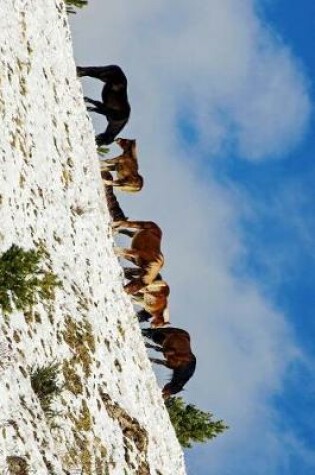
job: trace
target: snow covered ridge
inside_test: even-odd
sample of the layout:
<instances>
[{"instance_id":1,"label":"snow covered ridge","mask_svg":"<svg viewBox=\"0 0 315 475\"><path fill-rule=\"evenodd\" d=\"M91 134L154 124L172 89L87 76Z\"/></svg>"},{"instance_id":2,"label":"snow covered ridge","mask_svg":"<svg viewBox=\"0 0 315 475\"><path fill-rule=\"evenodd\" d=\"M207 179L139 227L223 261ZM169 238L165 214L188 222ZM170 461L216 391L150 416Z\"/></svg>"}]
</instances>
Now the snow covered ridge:
<instances>
[{"instance_id":1,"label":"snow covered ridge","mask_svg":"<svg viewBox=\"0 0 315 475\"><path fill-rule=\"evenodd\" d=\"M52 270L62 282L62 289L57 289L55 301L37 304L30 315L15 311L9 316L0 315L0 474L18 474L123 475L127 474L178 475L185 474L183 456L167 414L146 352L133 309L122 288L122 271L113 252L113 242L94 144L94 133L83 102L81 87L76 75L68 26L63 2L52 0L2 0L0 23L0 253L4 252L14 243L29 250L40 243L48 250ZM64 384L63 392L52 404L56 414L53 424L47 419L31 386L30 375L32 368L47 365L53 361L60 363L60 385Z\"/></svg>"}]
</instances>

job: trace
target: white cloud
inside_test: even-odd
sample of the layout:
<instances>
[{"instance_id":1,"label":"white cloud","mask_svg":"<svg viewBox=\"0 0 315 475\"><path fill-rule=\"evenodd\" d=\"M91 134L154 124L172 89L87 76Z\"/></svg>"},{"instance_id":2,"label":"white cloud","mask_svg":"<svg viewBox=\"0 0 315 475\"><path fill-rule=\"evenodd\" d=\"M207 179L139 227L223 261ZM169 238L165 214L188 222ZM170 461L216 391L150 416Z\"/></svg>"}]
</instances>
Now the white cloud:
<instances>
[{"instance_id":1,"label":"white cloud","mask_svg":"<svg viewBox=\"0 0 315 475\"><path fill-rule=\"evenodd\" d=\"M252 1L231 0L167 1L149 2L144 0L105 2L101 0L91 0L89 6L73 19L74 42L78 65L121 64L128 77L132 113L130 122L121 136L137 138L141 171L145 178L145 187L137 196L118 195L128 217L135 219L152 219L160 224L164 233L163 249L166 257L165 275L171 286L172 324L190 330L198 360L197 372L184 393L186 398L211 411L232 425L232 430L214 444L202 449L203 466L208 465L207 470L199 473L210 475L231 473L231 467L239 467L238 475L252 473L252 459L262 464L254 473L275 475L284 451L273 441L278 435L272 417L269 397L280 391L287 364L300 356L286 320L259 291L256 284L232 272L237 263L246 257L240 226L240 216L252 210L234 188L216 183L200 158L200 150L208 150L209 154L226 152L234 145L246 159L259 160L281 153L298 142L306 126L310 108L303 76L288 50L263 27L254 11ZM191 117L201 142L189 149L178 142L177 121L184 114ZM101 87L94 79L84 80L84 90L94 96ZM95 119L97 131L105 128L104 119Z\"/></svg>"},{"instance_id":2,"label":"white cloud","mask_svg":"<svg viewBox=\"0 0 315 475\"><path fill-rule=\"evenodd\" d=\"M230 146L234 146L245 159L260 160L266 157L279 156L297 143L305 130L309 118L310 106L305 81L298 65L287 48L271 31L264 28L254 11L252 1L236 0L198 0L194 2L173 1L171 7L167 1L156 2L153 6L139 0L129 5L123 0L119 0L113 5L102 6L97 0L89 8L89 12L80 13L87 28L85 40L80 46L80 56L99 63L119 62L123 64L130 79L131 90L137 102L147 94L146 107L154 106L154 98L158 97L160 113L174 121L174 114L182 113L194 115L202 144L217 153L233 137ZM76 17L74 24L75 30L81 22ZM92 44L98 45L93 52Z\"/></svg>"}]
</instances>

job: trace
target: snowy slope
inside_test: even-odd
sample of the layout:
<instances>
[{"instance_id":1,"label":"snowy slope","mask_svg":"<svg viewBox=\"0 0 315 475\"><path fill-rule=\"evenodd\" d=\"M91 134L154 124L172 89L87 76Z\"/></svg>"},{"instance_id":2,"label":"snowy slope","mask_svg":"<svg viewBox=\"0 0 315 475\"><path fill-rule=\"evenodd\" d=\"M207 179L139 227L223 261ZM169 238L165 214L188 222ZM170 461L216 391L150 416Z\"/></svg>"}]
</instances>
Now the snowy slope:
<instances>
[{"instance_id":1,"label":"snowy slope","mask_svg":"<svg viewBox=\"0 0 315 475\"><path fill-rule=\"evenodd\" d=\"M109 226L109 217L102 188L94 142L94 134L84 106L80 84L76 77L67 19L62 2L51 0L1 0L0 35L0 252L5 251L13 242L29 249L42 242L49 252L52 269L62 282L54 302L37 304L32 316L16 311L7 318L0 316L0 474L10 473L7 456L18 456L27 460L28 474L69 474L122 475L127 474L180 475L185 473L183 456L171 426L150 364L130 301L122 291L122 271L113 253L113 240ZM30 384L30 368L47 364L54 360L61 364L60 383L66 383L65 389L53 407L60 413L53 427L48 421Z\"/></svg>"}]
</instances>

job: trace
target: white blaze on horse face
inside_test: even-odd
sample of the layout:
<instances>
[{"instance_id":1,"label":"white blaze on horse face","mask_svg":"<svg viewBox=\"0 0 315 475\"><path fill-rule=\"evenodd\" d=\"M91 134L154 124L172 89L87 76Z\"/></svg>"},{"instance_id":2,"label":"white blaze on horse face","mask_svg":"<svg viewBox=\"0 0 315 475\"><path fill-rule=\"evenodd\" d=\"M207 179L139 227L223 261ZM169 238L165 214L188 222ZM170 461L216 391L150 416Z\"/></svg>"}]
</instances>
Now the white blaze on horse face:
<instances>
[{"instance_id":1,"label":"white blaze on horse face","mask_svg":"<svg viewBox=\"0 0 315 475\"><path fill-rule=\"evenodd\" d=\"M164 309L163 314L164 323L169 323L170 319L169 307L168 306Z\"/></svg>"}]
</instances>

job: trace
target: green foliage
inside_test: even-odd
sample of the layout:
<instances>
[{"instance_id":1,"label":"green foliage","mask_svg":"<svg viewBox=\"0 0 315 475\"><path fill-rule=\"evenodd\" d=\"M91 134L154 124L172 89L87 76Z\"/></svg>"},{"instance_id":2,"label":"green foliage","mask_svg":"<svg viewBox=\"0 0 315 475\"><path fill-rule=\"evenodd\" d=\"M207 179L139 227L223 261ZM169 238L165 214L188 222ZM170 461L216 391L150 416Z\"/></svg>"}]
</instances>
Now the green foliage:
<instances>
[{"instance_id":1,"label":"green foliage","mask_svg":"<svg viewBox=\"0 0 315 475\"><path fill-rule=\"evenodd\" d=\"M54 299L55 293L55 288L61 285L56 275L49 271L43 269L40 264L42 260L47 254L45 250L41 248L26 251L18 246L14 244L0 256L0 307L5 314L13 312L13 305L18 310L28 310L41 299L46 300L50 300Z\"/></svg>"},{"instance_id":2,"label":"green foliage","mask_svg":"<svg viewBox=\"0 0 315 475\"><path fill-rule=\"evenodd\" d=\"M81 8L86 6L88 4L88 0L65 0L66 8L67 13L76 14L76 12L73 7L77 8Z\"/></svg>"},{"instance_id":3,"label":"green foliage","mask_svg":"<svg viewBox=\"0 0 315 475\"><path fill-rule=\"evenodd\" d=\"M34 391L38 397L42 408L47 417L51 419L58 414L51 406L54 399L60 395L63 391L63 387L59 385L57 380L60 367L59 363L52 362L46 366L36 368L32 368L31 377L31 384Z\"/></svg>"},{"instance_id":4,"label":"green foliage","mask_svg":"<svg viewBox=\"0 0 315 475\"><path fill-rule=\"evenodd\" d=\"M108 154L110 149L107 147L101 146L97 148L97 151L99 155L104 156Z\"/></svg>"},{"instance_id":5,"label":"green foliage","mask_svg":"<svg viewBox=\"0 0 315 475\"><path fill-rule=\"evenodd\" d=\"M205 442L209 439L215 438L219 434L223 432L228 428L222 420L213 421L212 419L213 415L209 412L205 412L198 409L192 404L185 405L183 399L179 397L171 397L164 402L168 410L170 418L175 430L178 439L183 448L191 448L192 446L191 442Z\"/></svg>"},{"instance_id":6,"label":"green foliage","mask_svg":"<svg viewBox=\"0 0 315 475\"><path fill-rule=\"evenodd\" d=\"M6 461L8 469L8 470L9 471L4 473L8 473L8 475L28 475L28 464L25 458L24 457L16 456L12 455L14 456L8 456L6 457Z\"/></svg>"}]
</instances>

